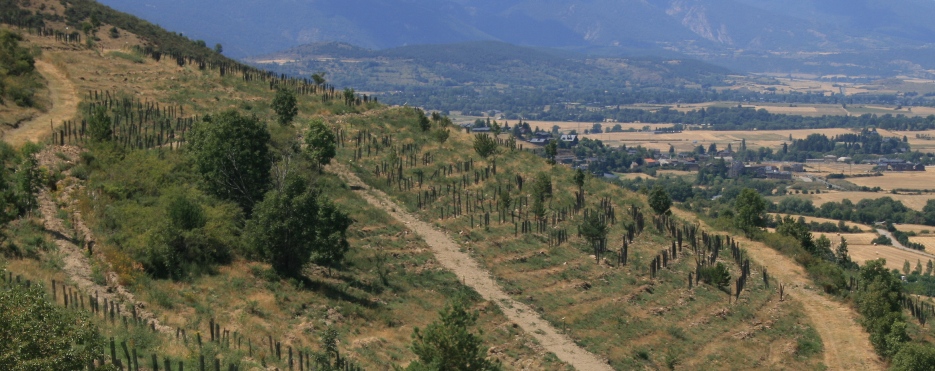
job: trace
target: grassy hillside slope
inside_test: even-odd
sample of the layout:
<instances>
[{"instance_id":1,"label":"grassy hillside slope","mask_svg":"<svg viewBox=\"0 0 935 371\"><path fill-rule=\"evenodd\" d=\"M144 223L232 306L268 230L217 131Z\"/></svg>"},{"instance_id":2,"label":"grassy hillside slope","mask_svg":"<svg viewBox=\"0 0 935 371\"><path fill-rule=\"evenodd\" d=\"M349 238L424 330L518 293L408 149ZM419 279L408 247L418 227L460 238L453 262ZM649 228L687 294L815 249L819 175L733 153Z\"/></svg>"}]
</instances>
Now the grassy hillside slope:
<instances>
[{"instance_id":1,"label":"grassy hillside slope","mask_svg":"<svg viewBox=\"0 0 935 371\"><path fill-rule=\"evenodd\" d=\"M91 48L50 36L26 35L28 43L43 49L41 59L59 69L79 91L79 113L72 123L52 123L45 149L38 152L42 207L9 224L3 259L7 271L39 283L63 282L83 300L102 296L122 305L114 320L94 311L103 334L151 356L196 369L202 356L247 369L268 366L287 369L292 351L334 363L336 355L366 369L387 369L416 359L409 345L414 327L425 328L449 299L462 295L479 314L478 326L488 357L500 360L506 369L563 369L567 367L506 318L497 303L485 301L439 264L424 241L415 237L407 226L371 206L333 174L318 174L301 152L301 139L309 119L321 118L335 129L340 142L336 161L347 164L368 183L395 197L401 205L450 234L517 300L523 302L578 343L620 369L678 367L757 367L809 369L821 366L822 342L794 301L779 301L775 280L762 280L760 267L742 268L742 251L732 257L723 237L686 241L658 273L647 265L671 246L675 236L654 227L654 222L667 223L647 210L645 198L594 179L586 180L584 206L576 209L572 173L564 167L551 167L532 153L499 145L499 154L487 161L474 154L471 136L452 128L448 139L440 144L442 121L430 122L432 136L418 128L420 113L410 108L387 108L371 102L346 101L341 94L216 61L210 63L196 56L152 59L153 53L131 46L147 42L121 28L119 38L102 37ZM270 150L277 161L274 174L293 170L306 178L355 220L348 232L350 248L343 265L333 268L310 265L297 277L282 278L243 241L244 215L234 203L209 194L187 151L185 125L230 108L257 117L271 132ZM206 221L202 233L226 256L173 279L157 278L148 259L165 232L167 209L180 194L200 206ZM586 208L612 219L604 258L597 265L592 248L575 234ZM733 281L722 287L687 281L700 260L723 263L735 279L745 270L751 278L738 296ZM94 144L80 130L93 106L104 106L118 120L116 139ZM279 126L270 107L276 84L297 91L299 116L293 125ZM531 189L538 173L550 180L552 197L540 205L548 219L539 227L528 214L536 206ZM625 266L615 259L627 228L634 229ZM510 195L512 213L500 214L501 193ZM32 1L30 5L61 12L61 3ZM671 230L687 231L692 226L670 223ZM137 325L137 311L147 314ZM104 18L101 29L111 28Z\"/></svg>"}]
</instances>

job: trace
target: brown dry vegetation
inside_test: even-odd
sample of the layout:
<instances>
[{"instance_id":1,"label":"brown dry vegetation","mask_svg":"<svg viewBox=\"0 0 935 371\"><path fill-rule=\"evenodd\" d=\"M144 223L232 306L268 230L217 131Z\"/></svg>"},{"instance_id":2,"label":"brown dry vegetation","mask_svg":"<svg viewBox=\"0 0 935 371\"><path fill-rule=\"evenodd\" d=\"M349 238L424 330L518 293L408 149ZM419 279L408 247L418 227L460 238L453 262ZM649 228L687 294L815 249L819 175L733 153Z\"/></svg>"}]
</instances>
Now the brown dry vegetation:
<instances>
[{"instance_id":1,"label":"brown dry vegetation","mask_svg":"<svg viewBox=\"0 0 935 371\"><path fill-rule=\"evenodd\" d=\"M832 191L823 191L819 194L811 194L804 196L812 200L816 207L828 202L840 202L844 199L848 199L855 203L863 199L875 199L885 197L889 197L895 200L900 201L907 207L920 212L928 200L932 198L932 195L926 194L896 194L881 192L854 192Z\"/></svg>"},{"instance_id":2,"label":"brown dry vegetation","mask_svg":"<svg viewBox=\"0 0 935 371\"><path fill-rule=\"evenodd\" d=\"M435 319L438 311L447 300L462 293L472 298L481 314L478 323L491 358L501 359L506 369L565 369L565 365L506 319L495 304L482 301L459 283L457 277L438 266L424 242L410 234L407 228L368 206L334 178L324 177L329 195L357 221L349 232L351 247L348 269L329 273L321 268L308 272L310 287L304 287L296 282L278 279L266 265L242 260L220 267L216 273L181 282L150 279L134 270L135 264L117 247L106 243L106 236L98 236L98 249L121 275L128 287L165 326L187 329L191 337L197 330L204 334L209 319L214 318L226 329L253 338L256 349L263 349L259 342L269 334L286 345L317 350L323 329L334 328L339 332L339 346L343 354L368 369L390 369L392 365L404 365L415 356L407 347L414 327L423 327ZM197 66L178 66L174 61L127 57L132 51L119 45L104 44L104 51L57 43L49 38L27 36L27 42L43 49L41 60L55 67L77 91L76 101L84 101L89 90L107 90L112 93L162 105L182 105L186 113L204 114L233 108L252 113L269 122L272 114L268 108L272 93L264 82L246 83L237 76L220 77L216 71L199 71ZM51 252L39 261L27 259L7 261L6 269L36 281L71 280L61 271L60 256ZM190 357L189 349L166 337L150 334L154 349L164 355L181 358ZM317 97L302 97L299 123L314 115L330 115L330 106L316 103ZM76 161L63 156L60 163L46 167L49 172L67 171ZM81 210L88 219L92 214L93 195L68 212ZM380 257L387 259L388 285L381 284L378 272ZM29 131L29 137L47 137L47 123ZM120 43L136 40L124 32ZM92 229L101 221L90 219Z\"/></svg>"},{"instance_id":3,"label":"brown dry vegetation","mask_svg":"<svg viewBox=\"0 0 935 371\"><path fill-rule=\"evenodd\" d=\"M686 281L688 272L695 268L691 253L685 253L655 280L649 279L646 263L670 243L667 239L647 230L631 247L629 266L616 267L613 261L596 264L590 250L581 239L574 237L574 227L580 219L580 214L562 225L571 232L571 242L551 248L544 236L533 234L514 236L514 227L507 215L507 223L500 224L494 209L489 230L476 224L472 229L470 216L440 219L439 208L452 204L446 197L422 211L417 209L415 192L398 191L396 184L387 185L386 176L374 173L375 166L385 159L387 149L379 156L372 155L351 161L355 146L350 141L339 157L351 163L356 173L370 185L388 193L422 218L445 230L484 266L515 299L533 308L556 327L567 328L567 334L590 351L608 358L613 367L623 369L664 367L670 361L689 368L706 367L729 368L739 364L777 368L812 368L819 362L806 348L811 328L797 304L788 302L777 303L775 287L764 287L760 279L741 295L739 303L728 304L726 293L705 284L688 291ZM562 166L550 167L528 152L502 152L497 158L497 172L492 179L473 185L474 175L466 189L493 195L497 181L504 187L514 175L522 175L529 183L536 172L543 171L551 177L555 197L551 202L554 208L571 205L571 172ZM332 122L355 136L358 130L366 130L377 138L392 132L396 148L418 141L413 117L401 110L380 113L379 119L366 121L352 117ZM611 228L609 247L619 249L622 225L631 221L625 214L630 205L645 207L645 200L641 197L592 178L587 185L588 203L593 206L602 197L608 197L617 206L618 225ZM475 168L481 170L492 162L478 159L470 148L471 135L455 131L444 145L431 142L423 143L415 154L430 153L444 164L474 159ZM427 179L441 164L434 163L423 170ZM530 193L525 187L523 192L512 194L515 199ZM438 184L436 180L423 185L422 191ZM461 180L460 175L454 174L447 182ZM415 175L407 165L406 177ZM481 219L474 213L475 223Z\"/></svg>"}]
</instances>

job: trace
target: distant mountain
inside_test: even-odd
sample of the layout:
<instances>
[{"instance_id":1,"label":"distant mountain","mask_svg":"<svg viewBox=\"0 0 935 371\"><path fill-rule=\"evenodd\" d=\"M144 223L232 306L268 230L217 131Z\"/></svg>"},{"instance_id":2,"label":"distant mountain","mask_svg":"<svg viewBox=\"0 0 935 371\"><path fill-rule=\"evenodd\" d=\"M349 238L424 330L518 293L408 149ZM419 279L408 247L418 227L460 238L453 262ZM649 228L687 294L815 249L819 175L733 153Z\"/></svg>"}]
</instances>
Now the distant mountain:
<instances>
[{"instance_id":1,"label":"distant mountain","mask_svg":"<svg viewBox=\"0 0 935 371\"><path fill-rule=\"evenodd\" d=\"M726 85L730 70L700 61L651 57L626 58L614 57L587 57L581 54L553 49L524 47L496 41L473 41L464 43L415 45L379 50L366 49L343 43L314 43L247 60L261 68L296 76L304 76L324 72L328 82L340 88L350 87L369 94L375 94L383 102L394 104L411 104L435 109L474 112L496 109L508 112L514 117L531 117L546 106L556 104L583 104L599 106L646 101L678 100L677 96L694 97L705 87Z\"/></svg>"},{"instance_id":2,"label":"distant mountain","mask_svg":"<svg viewBox=\"0 0 935 371\"><path fill-rule=\"evenodd\" d=\"M198 1L162 0L131 1L103 0L106 4L183 32L190 37L205 39L209 45L223 43L227 55L238 57L265 54L307 43L336 41L377 49L419 44L438 44L479 40L493 40L528 46L555 47L614 55L653 54L665 51L679 53L747 70L803 71L822 72L822 68L858 63L867 68L863 73L905 73L904 63L891 64L884 59L894 51L911 58L909 62L919 65L919 70L934 69L935 24L928 19L935 11L934 0L903 0L898 2L878 0L380 0L361 1L343 0ZM868 56L883 63L860 64Z\"/></svg>"}]
</instances>

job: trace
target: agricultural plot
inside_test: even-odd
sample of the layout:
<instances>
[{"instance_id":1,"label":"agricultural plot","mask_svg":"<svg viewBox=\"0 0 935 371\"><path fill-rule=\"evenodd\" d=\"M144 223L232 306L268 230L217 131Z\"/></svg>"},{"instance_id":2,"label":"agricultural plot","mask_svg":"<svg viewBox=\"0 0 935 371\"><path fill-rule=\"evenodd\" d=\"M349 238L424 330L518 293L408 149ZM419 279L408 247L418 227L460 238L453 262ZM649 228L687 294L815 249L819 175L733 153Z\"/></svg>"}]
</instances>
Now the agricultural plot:
<instances>
[{"instance_id":1,"label":"agricultural plot","mask_svg":"<svg viewBox=\"0 0 935 371\"><path fill-rule=\"evenodd\" d=\"M884 190L935 190L935 171L925 171L889 172L883 172L884 176L874 177L860 177L848 178L847 180L859 186L864 186L872 188L879 187Z\"/></svg>"},{"instance_id":2,"label":"agricultural plot","mask_svg":"<svg viewBox=\"0 0 935 371\"><path fill-rule=\"evenodd\" d=\"M814 222L821 223L832 223L836 225L840 222L834 219L821 218L817 217L805 216L786 214L774 213L770 213L773 217L778 216L782 217L789 216L796 220L801 217L804 218L805 222L808 223ZM868 226L857 223L846 221L845 224L848 228L857 228L861 230L867 230L871 229Z\"/></svg>"},{"instance_id":3,"label":"agricultural plot","mask_svg":"<svg viewBox=\"0 0 935 371\"><path fill-rule=\"evenodd\" d=\"M932 236L910 236L908 241L915 243L919 243L925 246L927 252L931 253L935 251L935 236Z\"/></svg>"},{"instance_id":4,"label":"agricultural plot","mask_svg":"<svg viewBox=\"0 0 935 371\"><path fill-rule=\"evenodd\" d=\"M819 194L811 194L803 196L811 199L816 207L828 202L840 202L844 199L848 199L855 203L863 199L875 199L884 197L888 197L901 202L909 208L917 211L921 211L929 199L933 198L933 195L927 194L894 194L882 192L860 192L824 191Z\"/></svg>"},{"instance_id":5,"label":"agricultural plot","mask_svg":"<svg viewBox=\"0 0 935 371\"><path fill-rule=\"evenodd\" d=\"M934 258L930 255L919 252L901 249L892 246L882 245L874 245L870 242L878 236L874 233L861 233L859 234L825 234L832 242L832 246L837 246L840 242L840 238L843 237L847 240L849 253L852 259L856 262L862 264L867 261L881 258L886 259L886 266L890 269L897 269L901 270L905 261L909 261L914 265L917 260L926 261Z\"/></svg>"}]
</instances>

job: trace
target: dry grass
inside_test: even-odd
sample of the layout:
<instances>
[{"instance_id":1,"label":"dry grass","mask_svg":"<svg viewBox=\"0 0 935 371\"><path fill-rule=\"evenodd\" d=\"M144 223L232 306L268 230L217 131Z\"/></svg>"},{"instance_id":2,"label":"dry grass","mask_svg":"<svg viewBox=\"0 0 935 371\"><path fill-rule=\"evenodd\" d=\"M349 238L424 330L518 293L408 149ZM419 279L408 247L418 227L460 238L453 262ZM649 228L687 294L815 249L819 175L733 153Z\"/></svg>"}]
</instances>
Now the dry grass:
<instances>
[{"instance_id":1,"label":"dry grass","mask_svg":"<svg viewBox=\"0 0 935 371\"><path fill-rule=\"evenodd\" d=\"M783 217L790 216L797 220L801 217L804 218L805 222L808 223L814 222L821 223L832 223L836 225L840 222L834 219L821 218L817 217L805 216L788 214L770 213L770 215L778 215ZM846 221L845 224L848 228L857 228L861 230L867 230L871 229L867 226L862 224Z\"/></svg>"},{"instance_id":2,"label":"dry grass","mask_svg":"<svg viewBox=\"0 0 935 371\"><path fill-rule=\"evenodd\" d=\"M879 187L885 190L901 189L924 190L935 189L935 171L920 171L916 172L884 172L882 177L864 177L848 178L847 180L859 186L874 187Z\"/></svg>"},{"instance_id":3,"label":"dry grass","mask_svg":"<svg viewBox=\"0 0 935 371\"><path fill-rule=\"evenodd\" d=\"M917 195L913 194L893 194L881 192L848 192L832 191L824 192L820 194L812 194L804 196L810 198L816 207L828 202L840 202L844 199L848 199L856 204L859 201L863 199L875 199L885 197L889 197L895 200L901 201L904 205L911 209L918 211L922 210L928 200L932 198L932 195L922 194Z\"/></svg>"},{"instance_id":4,"label":"dry grass","mask_svg":"<svg viewBox=\"0 0 935 371\"><path fill-rule=\"evenodd\" d=\"M930 252L935 251L935 236L913 236L909 238L910 242L916 243L920 243L926 247L926 251Z\"/></svg>"},{"instance_id":5,"label":"dry grass","mask_svg":"<svg viewBox=\"0 0 935 371\"><path fill-rule=\"evenodd\" d=\"M857 263L862 264L867 261L881 258L886 259L886 268L902 270L904 262L908 260L913 265L918 260L926 261L933 258L931 256L923 254L900 249L890 246L876 245L878 246L853 244L849 242L848 247L851 258Z\"/></svg>"},{"instance_id":6,"label":"dry grass","mask_svg":"<svg viewBox=\"0 0 935 371\"><path fill-rule=\"evenodd\" d=\"M651 180L656 178L647 174L639 173L615 173L615 175L617 175L619 179L624 180L633 180L638 179Z\"/></svg>"},{"instance_id":7,"label":"dry grass","mask_svg":"<svg viewBox=\"0 0 935 371\"><path fill-rule=\"evenodd\" d=\"M671 242L647 230L630 247L630 264L625 267L597 265L588 244L573 234L581 215L560 224L572 234L570 241L558 247L549 247L546 237L534 234L514 236L514 227L508 216L505 224L497 223L495 209L489 229L470 225L470 217L439 219L439 209L452 202L445 196L425 210L417 210L415 192L401 191L395 185L387 187L385 177L373 175L374 166L386 159L380 155L354 161L355 170L365 182L388 193L415 213L446 231L478 260L514 298L528 304L559 329L566 326L569 335L588 350L609 358L612 367L623 369L662 368L668 356L692 369L717 359L722 367L729 364L753 364L763 367L813 367L816 357L800 359L793 352L776 354L775 359L765 360L760 357L770 348L782 349L787 346L791 329L781 321L806 322L803 313L783 304L777 307L772 288L767 289L758 281L742 296L740 305L726 307L726 293L706 285L688 291L684 280L694 268L694 260L686 252L655 280L648 278L647 263ZM497 174L485 182L467 184L464 189L490 195L497 184L506 186L517 174L529 180L540 171L551 177L554 197L550 204L553 209L573 204L571 172L563 166L549 167L530 152L504 152L497 156ZM632 205L646 206L644 197L596 180L589 180L586 186L587 204L593 209L603 197L615 204L619 221L611 230L608 240L613 250L618 250L624 225L631 222L625 211ZM418 152L430 152L443 164L474 158L476 169L483 169L490 162L478 159L470 148L471 135L454 131L444 146L428 141ZM378 136L384 133L394 133L398 145L416 142L419 134L402 128L412 127L407 121L393 125L397 114L391 111L371 122L353 120L342 123L353 132L366 129ZM733 336L756 321L775 321L776 332L753 330L757 335L747 339ZM340 158L348 158L354 147L341 149ZM439 164L433 164L421 170L430 175ZM525 187L522 193L511 197L523 197L530 192ZM442 184L437 180L422 187ZM451 179L461 179L456 172ZM406 168L407 175L416 170Z\"/></svg>"}]
</instances>

